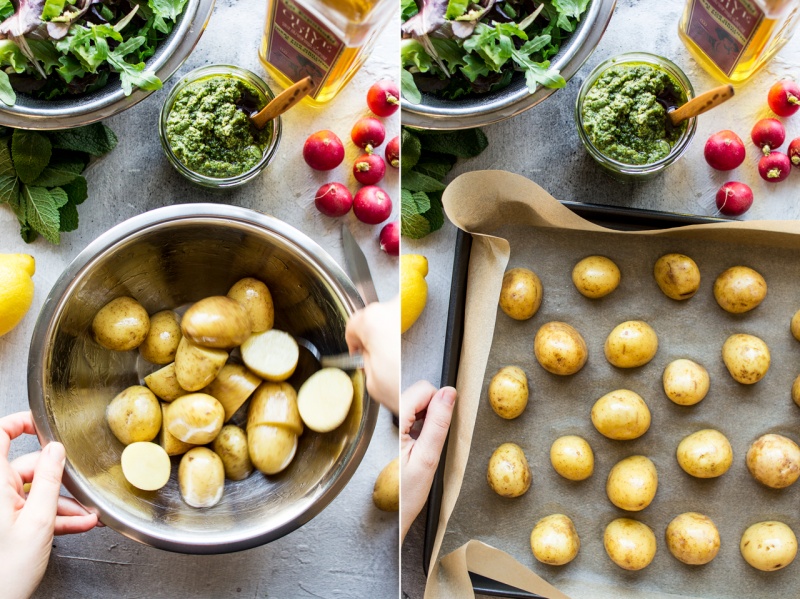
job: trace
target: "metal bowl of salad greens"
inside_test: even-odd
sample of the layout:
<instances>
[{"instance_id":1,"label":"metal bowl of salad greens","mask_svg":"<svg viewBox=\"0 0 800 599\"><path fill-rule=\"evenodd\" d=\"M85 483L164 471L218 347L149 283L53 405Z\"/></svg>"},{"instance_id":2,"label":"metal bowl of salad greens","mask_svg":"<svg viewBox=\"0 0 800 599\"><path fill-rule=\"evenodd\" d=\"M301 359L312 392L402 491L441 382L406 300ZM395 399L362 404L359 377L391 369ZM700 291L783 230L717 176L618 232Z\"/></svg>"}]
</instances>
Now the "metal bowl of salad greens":
<instances>
[{"instance_id":1,"label":"metal bowl of salad greens","mask_svg":"<svg viewBox=\"0 0 800 599\"><path fill-rule=\"evenodd\" d=\"M401 70L403 125L428 129L463 129L482 126L512 117L534 106L565 85L590 56L604 33L615 7L615 0L401 0L402 11Z\"/></svg>"},{"instance_id":2,"label":"metal bowl of salad greens","mask_svg":"<svg viewBox=\"0 0 800 599\"><path fill-rule=\"evenodd\" d=\"M31 129L60 129L81 126L107 118L134 105L162 86L187 58L205 29L214 5L214 0L12 0L0 0L0 125Z\"/></svg>"}]
</instances>

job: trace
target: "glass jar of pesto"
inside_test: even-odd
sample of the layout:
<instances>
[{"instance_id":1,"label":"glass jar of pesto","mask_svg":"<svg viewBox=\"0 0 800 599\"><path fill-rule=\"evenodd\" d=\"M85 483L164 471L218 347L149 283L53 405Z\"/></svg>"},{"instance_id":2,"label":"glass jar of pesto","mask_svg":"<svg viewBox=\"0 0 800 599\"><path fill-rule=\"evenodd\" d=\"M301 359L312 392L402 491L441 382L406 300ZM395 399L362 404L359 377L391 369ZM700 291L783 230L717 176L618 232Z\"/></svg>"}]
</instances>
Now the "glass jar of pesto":
<instances>
[{"instance_id":1,"label":"glass jar of pesto","mask_svg":"<svg viewBox=\"0 0 800 599\"><path fill-rule=\"evenodd\" d=\"M261 130L250 123L249 116L264 107L274 96L267 84L251 71L231 65L212 65L195 69L180 79L170 92L162 106L159 123L159 132L163 150L172 166L189 180L201 186L221 189L239 186L258 176L274 158L281 138L281 120L279 116Z\"/></svg>"},{"instance_id":2,"label":"glass jar of pesto","mask_svg":"<svg viewBox=\"0 0 800 599\"><path fill-rule=\"evenodd\" d=\"M696 129L696 118L691 118L676 126L672 125L667 114L669 110L682 104L695 95L691 83L679 67L667 59L653 54L637 52L623 54L604 61L593 70L582 84L575 107L575 117L579 135L588 152L609 174L621 181L645 180L655 177L680 158L688 148Z\"/></svg>"}]
</instances>

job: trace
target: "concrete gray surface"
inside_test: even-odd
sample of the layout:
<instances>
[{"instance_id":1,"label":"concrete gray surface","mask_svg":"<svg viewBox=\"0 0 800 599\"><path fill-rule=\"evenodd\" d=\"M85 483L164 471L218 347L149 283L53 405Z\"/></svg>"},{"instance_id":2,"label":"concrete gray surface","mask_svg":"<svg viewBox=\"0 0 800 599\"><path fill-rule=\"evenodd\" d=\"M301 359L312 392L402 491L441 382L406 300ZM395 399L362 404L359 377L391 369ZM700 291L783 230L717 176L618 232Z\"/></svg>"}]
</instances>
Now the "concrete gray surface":
<instances>
[{"instance_id":1,"label":"concrete gray surface","mask_svg":"<svg viewBox=\"0 0 800 599\"><path fill-rule=\"evenodd\" d=\"M715 193L721 184L734 179L751 185L755 197L753 207L741 219L800 219L800 172L793 171L789 179L777 185L761 181L756 170L758 156L748 133L759 118L773 116L765 103L768 88L782 78L800 79L800 35L796 35L766 67L743 86L737 87L734 99L699 118L696 136L686 155L659 178L646 183L625 186L607 177L586 153L579 140L574 123L574 107L580 85L594 67L604 60L623 52L644 51L668 57L685 71L698 94L718 84L691 57L676 33L684 1L620 0L602 41L588 61L564 88L535 108L515 118L483 128L489 139L489 148L479 157L458 162L451 176L479 169L502 169L529 177L558 199L619 206L708 215L716 214ZM456 230L448 221L443 229L419 241L403 239L403 253L421 253L429 259L429 294L426 309L414 327L403 336L403 389L419 379L427 379L438 385L440 381ZM748 155L743 165L729 173L714 172L703 160L703 146L710 133L732 128L746 143ZM402 547L402 596L411 599L423 598L425 582L422 566L422 548L425 520L424 513L413 525ZM783 120L787 130L786 142L800 135L800 115Z\"/></svg>"},{"instance_id":2,"label":"concrete gray surface","mask_svg":"<svg viewBox=\"0 0 800 599\"><path fill-rule=\"evenodd\" d=\"M88 173L90 199L80 207L80 227L55 247L42 240L28 246L20 239L15 218L9 209L0 207L0 253L25 252L36 257L34 305L17 329L0 338L0 415L27 409L26 368L29 344L38 311L62 270L87 244L109 228L137 214L166 205L193 202L229 203L269 213L305 232L341 263L340 220L323 217L313 206L314 191L325 181L341 180L356 188L348 167L357 154L348 137L353 123L366 113L366 89L379 78L396 77L397 37L387 33L355 78L336 99L319 109L301 105L285 115L283 140L276 159L262 176L239 190L217 193L192 186L170 167L159 145L157 126L160 107L178 76L201 65L217 63L237 64L263 75L257 56L266 4L255 0L219 0L209 26L193 54L171 82L137 106L107 121L120 138L119 146ZM214 556L188 556L169 553L138 544L107 528L76 536L56 538L46 576L36 595L39 599L73 597L85 599L267 598L385 598L398 596L398 517L375 510L371 498L373 484L380 470L397 455L398 438L389 413L382 408L372 442L358 470L346 488L320 515L298 530L266 546L234 554ZM360 224L351 214L346 218L368 258L381 300L397 294L396 260L379 250L379 227ZM348 147L345 163L334 172L314 173L303 162L301 151L306 136L320 129L333 129ZM12 457L37 449L35 438L14 442ZM399 113L386 120L388 139L399 133ZM383 187L396 191L398 176L391 167Z\"/></svg>"}]
</instances>

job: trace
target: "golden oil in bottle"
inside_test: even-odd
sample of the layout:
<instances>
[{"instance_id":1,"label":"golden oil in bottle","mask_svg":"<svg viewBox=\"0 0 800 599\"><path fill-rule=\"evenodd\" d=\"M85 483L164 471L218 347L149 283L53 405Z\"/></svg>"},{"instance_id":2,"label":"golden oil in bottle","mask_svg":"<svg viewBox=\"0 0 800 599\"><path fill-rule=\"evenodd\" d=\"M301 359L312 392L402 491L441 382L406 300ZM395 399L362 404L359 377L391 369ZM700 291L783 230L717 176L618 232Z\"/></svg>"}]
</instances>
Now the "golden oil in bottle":
<instances>
[{"instance_id":1,"label":"golden oil in bottle","mask_svg":"<svg viewBox=\"0 0 800 599\"><path fill-rule=\"evenodd\" d=\"M722 81L736 84L744 82L770 60L790 38L799 19L800 9L800 0L688 0L679 25L680 37L696 60L710 73Z\"/></svg>"},{"instance_id":2,"label":"golden oil in bottle","mask_svg":"<svg viewBox=\"0 0 800 599\"><path fill-rule=\"evenodd\" d=\"M266 24L258 56L266 69L284 88L307 76L312 78L314 88L309 96L316 103L328 102L349 82L369 55L378 35L394 12L395 4L392 0L268 0Z\"/></svg>"}]
</instances>

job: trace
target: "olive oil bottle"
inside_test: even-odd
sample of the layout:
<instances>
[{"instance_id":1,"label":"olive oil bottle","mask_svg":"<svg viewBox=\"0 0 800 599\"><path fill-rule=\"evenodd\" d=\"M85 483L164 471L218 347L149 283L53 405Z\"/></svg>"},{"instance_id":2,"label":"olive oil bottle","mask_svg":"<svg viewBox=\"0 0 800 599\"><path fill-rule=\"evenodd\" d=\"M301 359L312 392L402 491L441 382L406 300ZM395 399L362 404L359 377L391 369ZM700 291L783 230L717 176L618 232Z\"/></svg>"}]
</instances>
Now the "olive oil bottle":
<instances>
[{"instance_id":1,"label":"olive oil bottle","mask_svg":"<svg viewBox=\"0 0 800 599\"><path fill-rule=\"evenodd\" d=\"M397 6L396 0L268 0L265 29L259 52L260 59L267 71L285 88L307 76L311 77L315 87L309 96L316 103L328 102L350 81L368 56L381 31L394 13Z\"/></svg>"},{"instance_id":2,"label":"olive oil bottle","mask_svg":"<svg viewBox=\"0 0 800 599\"><path fill-rule=\"evenodd\" d=\"M688 0L679 25L680 37L696 60L710 73L724 82L736 84L746 81L775 55L777 51L789 40L800 17L800 0Z\"/></svg>"}]
</instances>

